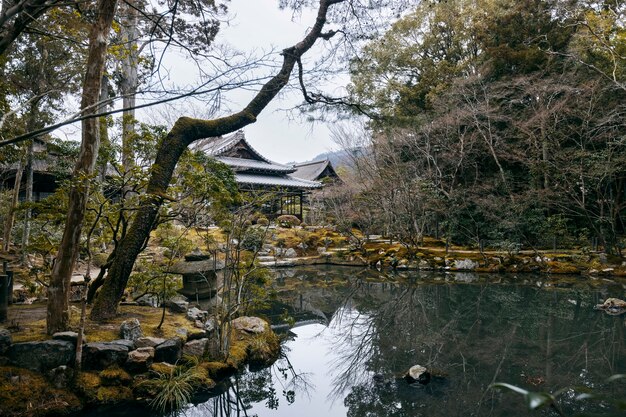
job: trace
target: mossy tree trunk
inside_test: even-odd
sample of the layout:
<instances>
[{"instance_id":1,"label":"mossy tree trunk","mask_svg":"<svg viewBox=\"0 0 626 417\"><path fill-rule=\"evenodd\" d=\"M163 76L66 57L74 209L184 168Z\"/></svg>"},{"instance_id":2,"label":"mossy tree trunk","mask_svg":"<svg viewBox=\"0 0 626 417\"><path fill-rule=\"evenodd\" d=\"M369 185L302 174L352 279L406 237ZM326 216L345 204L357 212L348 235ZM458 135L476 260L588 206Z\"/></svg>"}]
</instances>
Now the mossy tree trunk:
<instances>
[{"instance_id":1,"label":"mossy tree trunk","mask_svg":"<svg viewBox=\"0 0 626 417\"><path fill-rule=\"evenodd\" d=\"M296 64L305 53L311 48L318 38L330 39L335 32L322 33L329 7L345 0L321 0L315 24L304 38L299 43L282 51L283 61L280 71L267 82L243 110L228 116L212 120L203 120L183 117L178 120L159 147L147 189L144 203L135 216L125 237L120 241L106 279L96 297L90 316L92 320L103 320L116 316L117 306L122 297L135 261L147 240L152 229L159 209L165 196L175 168L180 157L186 148L196 140L228 134L255 122L258 115L278 94L287 83Z\"/></svg>"},{"instance_id":2,"label":"mossy tree trunk","mask_svg":"<svg viewBox=\"0 0 626 417\"><path fill-rule=\"evenodd\" d=\"M74 183L69 192L68 209L64 231L48 287L47 324L47 330L48 334L68 329L69 323L69 295L71 276L79 253L81 232L86 209L89 190L89 181L94 171L100 144L99 119L94 117L82 121L82 139L80 151L73 173ZM95 113L97 109L107 50L107 41L113 20L118 0L98 0L97 15L89 34L89 47L81 104L84 114Z\"/></svg>"}]
</instances>

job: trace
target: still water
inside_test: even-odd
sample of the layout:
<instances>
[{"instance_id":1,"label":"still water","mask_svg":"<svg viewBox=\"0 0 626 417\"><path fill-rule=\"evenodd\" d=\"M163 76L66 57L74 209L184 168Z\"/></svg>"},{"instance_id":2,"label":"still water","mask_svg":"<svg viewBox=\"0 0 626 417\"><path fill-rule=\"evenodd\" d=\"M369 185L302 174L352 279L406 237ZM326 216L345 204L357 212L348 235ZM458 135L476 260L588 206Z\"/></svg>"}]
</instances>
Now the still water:
<instances>
[{"instance_id":1,"label":"still water","mask_svg":"<svg viewBox=\"0 0 626 417\"><path fill-rule=\"evenodd\" d=\"M298 417L511 416L558 416L550 409L529 412L519 395L488 388L493 382L507 382L532 391L553 392L566 389L558 398L564 415L626 416L626 411L617 411L612 405L617 399L626 399L626 379L607 382L609 376L626 372L626 316L611 316L592 308L609 296L625 297L625 282L576 278L550 278L531 276L424 273L389 274L346 268L310 268L277 272L275 287L279 300L261 313L279 325L289 316L296 322L295 327L285 331L289 339L284 345L284 357L270 368L255 372L245 371L215 392L215 396L199 400L184 411L188 417L223 416ZM400 377L414 364L426 366L439 376L427 385L409 385ZM592 401L575 399L582 392L604 397Z\"/></svg>"}]
</instances>

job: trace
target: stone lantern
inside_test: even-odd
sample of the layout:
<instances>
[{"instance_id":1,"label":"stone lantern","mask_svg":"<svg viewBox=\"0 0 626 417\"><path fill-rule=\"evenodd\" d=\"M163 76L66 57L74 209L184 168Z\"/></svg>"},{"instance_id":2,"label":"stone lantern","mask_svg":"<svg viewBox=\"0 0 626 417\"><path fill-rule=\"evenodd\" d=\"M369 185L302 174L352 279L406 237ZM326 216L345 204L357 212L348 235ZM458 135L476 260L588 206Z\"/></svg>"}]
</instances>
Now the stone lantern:
<instances>
[{"instance_id":1,"label":"stone lantern","mask_svg":"<svg viewBox=\"0 0 626 417\"><path fill-rule=\"evenodd\" d=\"M209 299L214 297L217 293L219 286L222 285L222 272L225 266L224 262L208 254L203 253L198 249L185 256L185 260L173 265L169 270L170 273L179 274L183 276L183 288L177 291L191 300Z\"/></svg>"}]
</instances>

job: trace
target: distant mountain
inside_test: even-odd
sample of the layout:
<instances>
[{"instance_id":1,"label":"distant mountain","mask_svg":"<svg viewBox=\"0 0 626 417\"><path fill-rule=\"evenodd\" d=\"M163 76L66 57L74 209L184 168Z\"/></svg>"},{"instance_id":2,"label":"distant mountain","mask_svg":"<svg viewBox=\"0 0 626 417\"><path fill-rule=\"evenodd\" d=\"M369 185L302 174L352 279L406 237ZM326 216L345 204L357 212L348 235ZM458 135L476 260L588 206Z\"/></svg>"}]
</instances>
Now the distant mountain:
<instances>
[{"instance_id":1,"label":"distant mountain","mask_svg":"<svg viewBox=\"0 0 626 417\"><path fill-rule=\"evenodd\" d=\"M325 152L318 155L312 159L307 161L297 161L298 164L328 159L336 170L338 167L344 167L349 168L353 166L353 160L354 156L359 154L359 153L363 152L363 148L356 148L351 150L341 150Z\"/></svg>"}]
</instances>

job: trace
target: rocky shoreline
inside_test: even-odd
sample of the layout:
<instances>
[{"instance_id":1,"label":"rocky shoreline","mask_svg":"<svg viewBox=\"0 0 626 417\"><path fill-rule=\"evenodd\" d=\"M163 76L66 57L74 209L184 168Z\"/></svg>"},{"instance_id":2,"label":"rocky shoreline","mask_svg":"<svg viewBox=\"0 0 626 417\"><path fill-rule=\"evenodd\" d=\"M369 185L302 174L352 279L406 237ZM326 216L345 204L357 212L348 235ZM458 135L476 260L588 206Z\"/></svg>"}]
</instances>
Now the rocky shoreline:
<instances>
[{"instance_id":1,"label":"rocky shoreline","mask_svg":"<svg viewBox=\"0 0 626 417\"><path fill-rule=\"evenodd\" d=\"M11 332L0 328L0 415L8 417L28 415L32 416L69 415L85 408L107 404L134 403L149 406L163 388L163 382L189 372L193 395L213 389L217 382L235 373L245 364L261 367L268 366L275 361L280 353L280 341L266 321L255 317L239 317L229 323L228 354L220 358L212 352L211 342L216 336L209 330L186 332L171 338L144 336L139 321L133 318L124 321L120 327L120 339L107 341L89 342L82 345L82 366L80 371L75 371L77 332L59 332L48 340L21 342L13 342ZM160 313L160 309L154 309L156 314Z\"/></svg>"}]
</instances>

